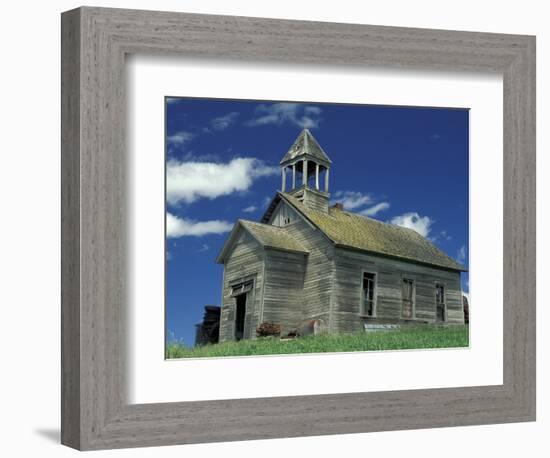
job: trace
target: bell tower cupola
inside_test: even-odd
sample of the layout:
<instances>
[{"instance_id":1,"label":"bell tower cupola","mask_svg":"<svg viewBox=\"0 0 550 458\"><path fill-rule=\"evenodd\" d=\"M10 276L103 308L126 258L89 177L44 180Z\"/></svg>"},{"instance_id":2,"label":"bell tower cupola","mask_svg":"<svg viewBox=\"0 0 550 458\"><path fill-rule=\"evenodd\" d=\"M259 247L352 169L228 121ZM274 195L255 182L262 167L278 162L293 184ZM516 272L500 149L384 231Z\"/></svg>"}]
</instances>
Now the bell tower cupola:
<instances>
[{"instance_id":1,"label":"bell tower cupola","mask_svg":"<svg viewBox=\"0 0 550 458\"><path fill-rule=\"evenodd\" d=\"M312 209L328 213L329 201L329 173L332 162L308 129L304 128L301 132L280 163L282 172L282 182L281 191L289 194L300 200L303 204Z\"/></svg>"}]
</instances>

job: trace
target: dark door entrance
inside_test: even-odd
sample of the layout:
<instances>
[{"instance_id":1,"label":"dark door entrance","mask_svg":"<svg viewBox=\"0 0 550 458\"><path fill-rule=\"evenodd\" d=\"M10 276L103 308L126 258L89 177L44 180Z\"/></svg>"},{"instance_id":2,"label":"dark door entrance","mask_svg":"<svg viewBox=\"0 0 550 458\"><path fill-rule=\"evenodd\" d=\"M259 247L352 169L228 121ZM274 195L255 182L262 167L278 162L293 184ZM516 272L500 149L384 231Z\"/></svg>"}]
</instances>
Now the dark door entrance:
<instances>
[{"instance_id":1,"label":"dark door entrance","mask_svg":"<svg viewBox=\"0 0 550 458\"><path fill-rule=\"evenodd\" d=\"M246 298L247 294L243 294L236 296L236 309L235 332L235 336L236 340L241 340L244 336L244 330L246 311Z\"/></svg>"},{"instance_id":2,"label":"dark door entrance","mask_svg":"<svg viewBox=\"0 0 550 458\"><path fill-rule=\"evenodd\" d=\"M445 322L445 291L443 285L436 285L436 320L439 322Z\"/></svg>"}]
</instances>

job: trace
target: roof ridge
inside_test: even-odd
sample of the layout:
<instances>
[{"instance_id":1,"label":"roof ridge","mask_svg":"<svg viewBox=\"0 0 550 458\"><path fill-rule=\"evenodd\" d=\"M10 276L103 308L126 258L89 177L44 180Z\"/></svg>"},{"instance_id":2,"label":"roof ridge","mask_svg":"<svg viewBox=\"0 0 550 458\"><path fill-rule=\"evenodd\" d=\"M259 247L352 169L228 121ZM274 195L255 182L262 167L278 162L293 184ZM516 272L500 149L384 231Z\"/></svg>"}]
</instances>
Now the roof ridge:
<instances>
[{"instance_id":1,"label":"roof ridge","mask_svg":"<svg viewBox=\"0 0 550 458\"><path fill-rule=\"evenodd\" d=\"M276 226L269 224L242 219L238 219L238 223L242 225L247 230L252 233L253 236L262 246L274 248L285 249L291 251L308 252L302 244L284 227ZM283 237L283 240L278 240L279 243L274 243L277 241L268 239L273 236ZM260 232L268 230L270 234ZM289 246L289 241L291 240L291 246Z\"/></svg>"},{"instance_id":2,"label":"roof ridge","mask_svg":"<svg viewBox=\"0 0 550 458\"><path fill-rule=\"evenodd\" d=\"M244 219L238 218L240 219L236 220L242 223L250 224L264 227L276 230L280 230L284 229L283 227L275 226L270 224Z\"/></svg>"},{"instance_id":3,"label":"roof ridge","mask_svg":"<svg viewBox=\"0 0 550 458\"><path fill-rule=\"evenodd\" d=\"M309 142L310 144L309 137L311 136L311 132L306 128L305 127L302 131L304 138L304 151L309 154L311 154L309 151L309 146L310 148Z\"/></svg>"}]
</instances>

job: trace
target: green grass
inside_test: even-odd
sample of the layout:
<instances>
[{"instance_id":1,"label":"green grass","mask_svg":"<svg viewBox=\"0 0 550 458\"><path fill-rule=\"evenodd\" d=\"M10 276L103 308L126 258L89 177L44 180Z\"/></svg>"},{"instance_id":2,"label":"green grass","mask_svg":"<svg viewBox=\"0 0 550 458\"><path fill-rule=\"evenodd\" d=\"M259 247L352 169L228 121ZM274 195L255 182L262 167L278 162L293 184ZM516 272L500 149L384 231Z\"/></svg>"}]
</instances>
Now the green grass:
<instances>
[{"instance_id":1,"label":"green grass","mask_svg":"<svg viewBox=\"0 0 550 458\"><path fill-rule=\"evenodd\" d=\"M167 344L167 359L184 358L238 356L336 352L416 349L467 347L469 343L468 326L451 326L447 327L433 326L422 326L424 327L407 328L396 330L334 335L314 336L301 337L293 340L281 341L277 338L268 337L194 347L189 347L174 341Z\"/></svg>"}]
</instances>

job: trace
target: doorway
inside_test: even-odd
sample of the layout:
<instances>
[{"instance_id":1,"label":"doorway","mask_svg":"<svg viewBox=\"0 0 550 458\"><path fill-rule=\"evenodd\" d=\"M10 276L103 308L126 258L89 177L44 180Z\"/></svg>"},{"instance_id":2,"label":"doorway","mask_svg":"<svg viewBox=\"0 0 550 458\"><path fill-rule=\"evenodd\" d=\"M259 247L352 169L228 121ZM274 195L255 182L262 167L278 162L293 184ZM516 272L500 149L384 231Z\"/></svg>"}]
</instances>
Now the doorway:
<instances>
[{"instance_id":1,"label":"doorway","mask_svg":"<svg viewBox=\"0 0 550 458\"><path fill-rule=\"evenodd\" d=\"M238 341L244 338L244 332L246 312L246 300L247 294L241 294L236 297L236 307L235 330L235 339Z\"/></svg>"},{"instance_id":2,"label":"doorway","mask_svg":"<svg viewBox=\"0 0 550 458\"><path fill-rule=\"evenodd\" d=\"M443 285L436 285L436 322L442 322L446 321L445 310L445 289Z\"/></svg>"}]
</instances>

